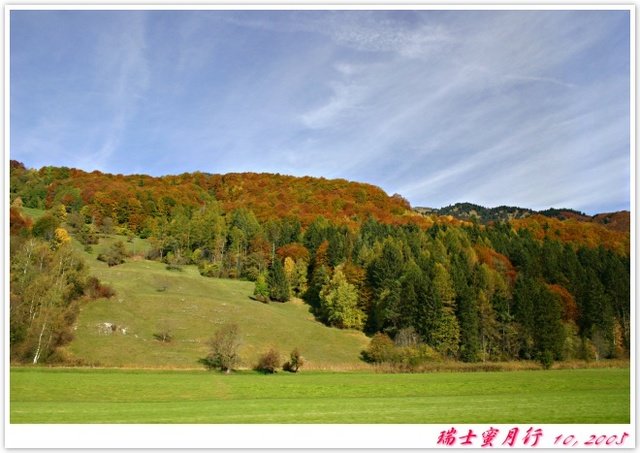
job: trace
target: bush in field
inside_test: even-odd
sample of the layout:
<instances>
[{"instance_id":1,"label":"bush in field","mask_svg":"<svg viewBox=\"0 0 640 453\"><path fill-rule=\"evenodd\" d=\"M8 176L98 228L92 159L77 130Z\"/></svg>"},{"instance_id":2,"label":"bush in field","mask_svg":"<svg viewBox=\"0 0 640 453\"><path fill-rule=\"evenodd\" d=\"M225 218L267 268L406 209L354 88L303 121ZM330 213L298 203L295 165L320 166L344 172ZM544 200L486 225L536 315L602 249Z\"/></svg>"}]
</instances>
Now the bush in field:
<instances>
[{"instance_id":1,"label":"bush in field","mask_svg":"<svg viewBox=\"0 0 640 453\"><path fill-rule=\"evenodd\" d=\"M295 348L290 355L290 360L286 362L283 366L283 370L289 372L296 373L299 369L299 368L303 366L304 362L304 358L300 354L298 348Z\"/></svg>"},{"instance_id":2,"label":"bush in field","mask_svg":"<svg viewBox=\"0 0 640 453\"><path fill-rule=\"evenodd\" d=\"M102 283L95 277L91 276L88 277L85 289L85 293L90 299L109 298L113 297L115 294L115 290L108 285Z\"/></svg>"},{"instance_id":3,"label":"bush in field","mask_svg":"<svg viewBox=\"0 0 640 453\"><path fill-rule=\"evenodd\" d=\"M414 346L396 347L394 353L391 363L399 369L408 370L412 370L425 363L430 362L438 361L440 358L439 354L429 346L424 344L419 344Z\"/></svg>"},{"instance_id":4,"label":"bush in field","mask_svg":"<svg viewBox=\"0 0 640 453\"><path fill-rule=\"evenodd\" d=\"M124 243L121 241L117 241L106 252L102 254L98 255L97 259L107 263L109 267L121 264L125 262L125 257L128 257L125 247Z\"/></svg>"},{"instance_id":5,"label":"bush in field","mask_svg":"<svg viewBox=\"0 0 640 453\"><path fill-rule=\"evenodd\" d=\"M84 224L78 228L75 235L78 240L85 246L98 244L99 241L95 226L92 224Z\"/></svg>"},{"instance_id":6,"label":"bush in field","mask_svg":"<svg viewBox=\"0 0 640 453\"><path fill-rule=\"evenodd\" d=\"M208 277L220 277L222 274L221 264L217 263L208 263L203 261L198 264L198 269L201 276Z\"/></svg>"},{"instance_id":7,"label":"bush in field","mask_svg":"<svg viewBox=\"0 0 640 453\"><path fill-rule=\"evenodd\" d=\"M545 350L538 355L538 360L544 369L550 369L553 364L554 360L552 351L546 350Z\"/></svg>"},{"instance_id":8,"label":"bush in field","mask_svg":"<svg viewBox=\"0 0 640 453\"><path fill-rule=\"evenodd\" d=\"M257 365L256 370L266 374L271 374L275 373L280 366L281 362L279 352L273 348L261 356Z\"/></svg>"},{"instance_id":9,"label":"bush in field","mask_svg":"<svg viewBox=\"0 0 640 453\"><path fill-rule=\"evenodd\" d=\"M425 344L417 342L411 331L407 330L395 344L386 334L378 333L373 336L367 350L362 352L363 360L373 363L387 363L400 370L412 370L427 362L439 361L441 357L434 349Z\"/></svg>"},{"instance_id":10,"label":"bush in field","mask_svg":"<svg viewBox=\"0 0 640 453\"><path fill-rule=\"evenodd\" d=\"M215 332L214 336L209 340L210 352L208 356L202 361L209 369L220 369L228 374L239 361L238 351L240 344L240 338L239 329L236 324L228 324L223 326Z\"/></svg>"},{"instance_id":11,"label":"bush in field","mask_svg":"<svg viewBox=\"0 0 640 453\"><path fill-rule=\"evenodd\" d=\"M376 333L372 338L366 351L363 351L363 357L366 362L379 363L388 362L392 360L394 353L394 344L390 337L383 333Z\"/></svg>"},{"instance_id":12,"label":"bush in field","mask_svg":"<svg viewBox=\"0 0 640 453\"><path fill-rule=\"evenodd\" d=\"M174 336L173 334L174 328L173 323L168 320L161 320L156 327L156 331L153 335L155 339L163 343L168 343L172 341Z\"/></svg>"}]
</instances>

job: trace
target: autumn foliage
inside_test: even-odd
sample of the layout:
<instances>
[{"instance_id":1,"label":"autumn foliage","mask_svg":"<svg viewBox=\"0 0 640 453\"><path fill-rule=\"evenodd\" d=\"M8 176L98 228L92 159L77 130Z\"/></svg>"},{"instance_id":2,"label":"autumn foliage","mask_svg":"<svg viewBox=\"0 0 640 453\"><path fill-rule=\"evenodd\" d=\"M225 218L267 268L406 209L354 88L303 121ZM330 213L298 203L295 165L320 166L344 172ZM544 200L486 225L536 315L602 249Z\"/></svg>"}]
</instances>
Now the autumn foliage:
<instances>
[{"instance_id":1,"label":"autumn foliage","mask_svg":"<svg viewBox=\"0 0 640 453\"><path fill-rule=\"evenodd\" d=\"M603 246L620 254L629 255L630 245L630 235L626 232L614 230L597 223L589 222L582 222L574 219L560 220L539 215L533 215L523 219L516 219L511 222L516 229L527 229L531 231L537 239L549 238L571 243L580 246L594 247Z\"/></svg>"},{"instance_id":2,"label":"autumn foliage","mask_svg":"<svg viewBox=\"0 0 640 453\"><path fill-rule=\"evenodd\" d=\"M32 220L28 217L23 216L19 208L11 206L10 211L10 234L15 235L20 234L21 231L26 230L30 230L33 224Z\"/></svg>"},{"instance_id":3,"label":"autumn foliage","mask_svg":"<svg viewBox=\"0 0 640 453\"><path fill-rule=\"evenodd\" d=\"M284 260L287 257L289 257L296 261L302 260L308 263L309 259L309 252L307 248L305 248L303 244L297 243L290 243L276 249L276 252L279 257Z\"/></svg>"},{"instance_id":4,"label":"autumn foliage","mask_svg":"<svg viewBox=\"0 0 640 453\"><path fill-rule=\"evenodd\" d=\"M517 274L516 270L509 259L505 256L488 247L479 245L475 247L476 255L480 263L486 264L492 269L497 271L508 277L511 283L514 284Z\"/></svg>"},{"instance_id":5,"label":"autumn foliage","mask_svg":"<svg viewBox=\"0 0 640 453\"><path fill-rule=\"evenodd\" d=\"M563 316L563 320L568 321L573 321L575 322L578 318L578 308L574 297L567 289L560 285L556 284L549 284L548 287L550 291L559 296L562 302Z\"/></svg>"}]
</instances>

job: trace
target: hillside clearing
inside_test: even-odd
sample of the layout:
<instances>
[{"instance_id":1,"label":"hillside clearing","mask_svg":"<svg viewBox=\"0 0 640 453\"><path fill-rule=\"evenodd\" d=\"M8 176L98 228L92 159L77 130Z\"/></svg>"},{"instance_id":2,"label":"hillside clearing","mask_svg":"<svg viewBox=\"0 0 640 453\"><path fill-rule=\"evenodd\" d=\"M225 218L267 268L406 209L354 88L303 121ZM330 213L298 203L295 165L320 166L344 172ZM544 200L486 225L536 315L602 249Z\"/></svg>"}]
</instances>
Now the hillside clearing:
<instances>
[{"instance_id":1,"label":"hillside clearing","mask_svg":"<svg viewBox=\"0 0 640 453\"><path fill-rule=\"evenodd\" d=\"M200 277L196 266L184 266L181 271L168 271L165 264L144 260L131 260L124 264L110 268L90 255L86 256L92 274L116 290L116 297L89 302L83 305L76 325L75 338L65 350L76 363L100 366L117 366L168 368L198 368L200 360L208 354L207 341L220 326L226 323L237 323L242 337L241 367L253 368L259 355L274 347L281 353L283 360L297 346L306 360L305 369L350 369L367 367L359 358L360 352L367 347L369 339L361 332L330 328L315 320L307 305L298 300L282 303L264 304L252 299L253 283L244 281ZM163 343L153 336L164 327L171 331L172 341ZM114 332L105 331L104 325L116 326Z\"/></svg>"}]
</instances>

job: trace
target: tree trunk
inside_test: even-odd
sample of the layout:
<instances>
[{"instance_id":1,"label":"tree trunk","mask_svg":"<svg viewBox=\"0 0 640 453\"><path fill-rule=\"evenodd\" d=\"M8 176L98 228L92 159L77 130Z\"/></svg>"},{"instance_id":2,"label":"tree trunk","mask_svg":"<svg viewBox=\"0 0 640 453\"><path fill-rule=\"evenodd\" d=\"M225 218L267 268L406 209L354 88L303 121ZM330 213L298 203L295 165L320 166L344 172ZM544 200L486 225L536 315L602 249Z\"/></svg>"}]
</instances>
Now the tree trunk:
<instances>
[{"instance_id":1,"label":"tree trunk","mask_svg":"<svg viewBox=\"0 0 640 453\"><path fill-rule=\"evenodd\" d=\"M46 322L44 322L39 336L38 344L35 355L34 356L33 364L37 364L38 361L40 356L41 350L42 337L44 333L44 331L46 327Z\"/></svg>"}]
</instances>

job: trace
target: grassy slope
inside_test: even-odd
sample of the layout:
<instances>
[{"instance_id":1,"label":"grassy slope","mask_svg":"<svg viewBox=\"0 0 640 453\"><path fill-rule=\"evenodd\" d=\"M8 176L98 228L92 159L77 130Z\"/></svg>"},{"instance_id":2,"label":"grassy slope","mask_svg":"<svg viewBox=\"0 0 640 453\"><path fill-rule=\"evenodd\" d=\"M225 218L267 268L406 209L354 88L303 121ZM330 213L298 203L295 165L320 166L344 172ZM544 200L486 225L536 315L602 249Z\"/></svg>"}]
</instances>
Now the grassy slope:
<instances>
[{"instance_id":1,"label":"grassy slope","mask_svg":"<svg viewBox=\"0 0 640 453\"><path fill-rule=\"evenodd\" d=\"M143 260L132 260L124 264L110 268L94 259L104 246L116 238L110 238L93 247L92 255L86 255L91 273L112 286L118 292L114 298L87 303L82 308L77 322L76 339L67 347L68 351L85 363L106 366L197 368L201 366L197 360L206 356L208 349L206 342L222 323L234 322L239 325L243 342L240 352L244 367L252 367L257 361L257 357L272 346L277 348L284 358L297 346L307 361L306 368L350 368L363 366L358 356L368 343L366 336L360 332L329 328L314 320L306 305L299 301L265 304L252 300L253 283L240 281L201 277L194 266L185 266L182 272L168 271L162 263ZM161 343L152 337L164 322L171 326L175 339L169 343ZM98 325L107 321L127 329L124 335L119 331L110 335L101 334ZM138 249L145 244L137 244Z\"/></svg>"},{"instance_id":2,"label":"grassy slope","mask_svg":"<svg viewBox=\"0 0 640 453\"><path fill-rule=\"evenodd\" d=\"M24 214L32 218L34 222L44 215L46 211L44 210L37 209L33 208L23 207L22 210Z\"/></svg>"},{"instance_id":3,"label":"grassy slope","mask_svg":"<svg viewBox=\"0 0 640 453\"><path fill-rule=\"evenodd\" d=\"M155 371L22 368L11 370L10 423L477 423L628 423L630 419L629 393L630 369L603 369L468 373L396 374L302 372L295 375L284 373L268 376L251 373L230 375L201 371Z\"/></svg>"}]
</instances>

